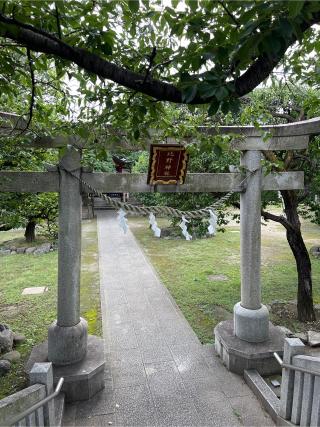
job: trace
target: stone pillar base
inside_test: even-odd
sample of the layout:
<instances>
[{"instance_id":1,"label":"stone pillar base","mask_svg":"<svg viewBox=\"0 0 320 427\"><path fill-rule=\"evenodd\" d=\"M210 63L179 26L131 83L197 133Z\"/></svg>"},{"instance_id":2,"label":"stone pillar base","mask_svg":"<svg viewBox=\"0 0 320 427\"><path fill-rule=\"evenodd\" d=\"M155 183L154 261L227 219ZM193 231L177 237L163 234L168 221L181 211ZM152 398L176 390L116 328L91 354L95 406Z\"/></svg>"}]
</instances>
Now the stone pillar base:
<instances>
[{"instance_id":1,"label":"stone pillar base","mask_svg":"<svg viewBox=\"0 0 320 427\"><path fill-rule=\"evenodd\" d=\"M88 335L88 343L87 354L80 362L64 366L59 366L53 365L54 386L59 381L60 377L64 377L64 383L62 388L67 402L82 401L91 399L95 394L103 389L105 385L104 380L105 359L104 350L104 340L96 336ZM48 362L48 342L43 343L34 347L25 368L28 374L35 362Z\"/></svg>"},{"instance_id":2,"label":"stone pillar base","mask_svg":"<svg viewBox=\"0 0 320 427\"><path fill-rule=\"evenodd\" d=\"M82 360L86 356L87 346L87 324L86 319L80 318L80 322L74 326L66 327L59 326L55 320L48 330L48 361L49 361L58 366L63 366L76 363Z\"/></svg>"},{"instance_id":3,"label":"stone pillar base","mask_svg":"<svg viewBox=\"0 0 320 427\"><path fill-rule=\"evenodd\" d=\"M281 355L283 350L285 335L280 329L269 322L269 336L268 340L260 343L250 343L241 339L234 334L234 324L233 320L228 320L219 323L214 330L216 352L220 356L228 370L243 376L244 370L255 369L262 375L269 375L281 373L281 367L273 356L273 352L277 352Z\"/></svg>"},{"instance_id":4,"label":"stone pillar base","mask_svg":"<svg viewBox=\"0 0 320 427\"><path fill-rule=\"evenodd\" d=\"M260 309L253 310L242 307L240 302L234 306L234 331L236 336L242 340L254 343L258 343L266 341L269 337L269 315L268 310L266 306L262 305Z\"/></svg>"}]
</instances>

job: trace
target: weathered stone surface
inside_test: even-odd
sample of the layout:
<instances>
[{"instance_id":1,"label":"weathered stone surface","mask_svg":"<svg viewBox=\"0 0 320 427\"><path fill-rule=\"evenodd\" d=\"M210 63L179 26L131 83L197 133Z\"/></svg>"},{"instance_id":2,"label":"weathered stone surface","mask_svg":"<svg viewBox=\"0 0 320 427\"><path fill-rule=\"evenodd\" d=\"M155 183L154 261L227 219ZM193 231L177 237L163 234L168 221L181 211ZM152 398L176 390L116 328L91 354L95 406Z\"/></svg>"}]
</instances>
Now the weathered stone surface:
<instances>
[{"instance_id":1,"label":"weathered stone surface","mask_svg":"<svg viewBox=\"0 0 320 427\"><path fill-rule=\"evenodd\" d=\"M34 247L30 247L26 249L25 252L27 254L35 253L33 252L38 248Z\"/></svg>"},{"instance_id":2,"label":"weathered stone surface","mask_svg":"<svg viewBox=\"0 0 320 427\"><path fill-rule=\"evenodd\" d=\"M287 337L292 337L294 335L292 331L286 327L284 326L277 326L279 330L283 332Z\"/></svg>"},{"instance_id":3,"label":"weathered stone surface","mask_svg":"<svg viewBox=\"0 0 320 427\"><path fill-rule=\"evenodd\" d=\"M310 252L311 255L317 258L320 258L320 245L315 246L311 247L309 252Z\"/></svg>"},{"instance_id":4,"label":"weathered stone surface","mask_svg":"<svg viewBox=\"0 0 320 427\"><path fill-rule=\"evenodd\" d=\"M12 255L14 255L18 253L14 250L13 250L9 253Z\"/></svg>"},{"instance_id":5,"label":"weathered stone surface","mask_svg":"<svg viewBox=\"0 0 320 427\"><path fill-rule=\"evenodd\" d=\"M11 362L15 362L19 360L20 360L21 356L19 352L15 350L8 352L1 356L2 359Z\"/></svg>"},{"instance_id":6,"label":"weathered stone surface","mask_svg":"<svg viewBox=\"0 0 320 427\"><path fill-rule=\"evenodd\" d=\"M54 384L56 385L60 377L64 377L64 382L62 390L66 396L66 401L70 402L74 401L87 400L93 397L96 393L104 388L104 376L105 360L103 339L90 335L88 338L87 355L79 362L64 366L53 365ZM47 362L48 358L48 341L34 347L25 368L28 374L36 362Z\"/></svg>"},{"instance_id":7,"label":"weathered stone surface","mask_svg":"<svg viewBox=\"0 0 320 427\"><path fill-rule=\"evenodd\" d=\"M11 367L11 363L9 361L5 360L0 360L0 377L3 376L10 371Z\"/></svg>"},{"instance_id":8,"label":"weathered stone surface","mask_svg":"<svg viewBox=\"0 0 320 427\"><path fill-rule=\"evenodd\" d=\"M11 249L0 249L0 255L9 255L11 251L9 250Z\"/></svg>"},{"instance_id":9,"label":"weathered stone surface","mask_svg":"<svg viewBox=\"0 0 320 427\"><path fill-rule=\"evenodd\" d=\"M22 248L17 248L16 252L18 253L16 254L20 254L25 253L26 248L24 247L20 247Z\"/></svg>"},{"instance_id":10,"label":"weathered stone surface","mask_svg":"<svg viewBox=\"0 0 320 427\"><path fill-rule=\"evenodd\" d=\"M207 276L208 280L211 281L227 281L229 280L227 276L222 274L217 274L215 275L211 275Z\"/></svg>"},{"instance_id":11,"label":"weathered stone surface","mask_svg":"<svg viewBox=\"0 0 320 427\"><path fill-rule=\"evenodd\" d=\"M253 310L242 307L240 302L234 306L234 324L235 326L234 331L236 336L241 339L248 342L255 343L263 342L268 340L269 334L269 316L268 309L262 304L260 309Z\"/></svg>"},{"instance_id":12,"label":"weathered stone surface","mask_svg":"<svg viewBox=\"0 0 320 427\"><path fill-rule=\"evenodd\" d=\"M48 288L46 287L29 287L31 288L27 288L23 289L22 294L23 295L33 295L42 294L48 290Z\"/></svg>"},{"instance_id":13,"label":"weathered stone surface","mask_svg":"<svg viewBox=\"0 0 320 427\"><path fill-rule=\"evenodd\" d=\"M302 332L300 333L295 333L294 336L295 337L301 340L304 344L308 343L308 337L307 333Z\"/></svg>"},{"instance_id":14,"label":"weathered stone surface","mask_svg":"<svg viewBox=\"0 0 320 427\"><path fill-rule=\"evenodd\" d=\"M308 338L308 344L312 347L316 347L320 346L320 332L310 330L307 334Z\"/></svg>"},{"instance_id":15,"label":"weathered stone surface","mask_svg":"<svg viewBox=\"0 0 320 427\"><path fill-rule=\"evenodd\" d=\"M19 344L25 341L26 338L25 335L17 333L14 333L13 336L13 340L15 344Z\"/></svg>"},{"instance_id":16,"label":"weathered stone surface","mask_svg":"<svg viewBox=\"0 0 320 427\"><path fill-rule=\"evenodd\" d=\"M41 245L37 248L36 249L33 253L35 254L33 255L38 255L42 254L47 253L50 251L51 245L50 243L45 243Z\"/></svg>"},{"instance_id":17,"label":"weathered stone surface","mask_svg":"<svg viewBox=\"0 0 320 427\"><path fill-rule=\"evenodd\" d=\"M269 323L269 340L259 343L250 343L238 338L234 333L234 326L232 320L227 320L218 324L214 330L215 338L215 347L216 351L223 361L228 370L238 374L243 375L244 370L255 369L262 375L268 375L280 373L281 369L273 354L275 351L282 355L283 344L285 337L284 333L282 332L271 323Z\"/></svg>"},{"instance_id":18,"label":"weathered stone surface","mask_svg":"<svg viewBox=\"0 0 320 427\"><path fill-rule=\"evenodd\" d=\"M0 426L6 426L11 425L10 421L14 418L20 413L28 409L32 406L37 403L41 400L46 397L45 386L41 384L37 384L32 386L28 387L1 400L0 401ZM39 425L44 426L42 413L41 411L38 413L39 417ZM34 416L29 425L36 426ZM23 425L21 422L19 425Z\"/></svg>"},{"instance_id":19,"label":"weathered stone surface","mask_svg":"<svg viewBox=\"0 0 320 427\"><path fill-rule=\"evenodd\" d=\"M26 254L31 254L38 248L36 248L32 246L31 247L26 249Z\"/></svg>"},{"instance_id":20,"label":"weathered stone surface","mask_svg":"<svg viewBox=\"0 0 320 427\"><path fill-rule=\"evenodd\" d=\"M12 350L13 342L13 332L9 329L7 325L1 324L0 325L0 352L7 352Z\"/></svg>"},{"instance_id":21,"label":"weathered stone surface","mask_svg":"<svg viewBox=\"0 0 320 427\"><path fill-rule=\"evenodd\" d=\"M62 366L76 363L81 361L85 357L87 350L87 324L86 319L80 318L80 322L73 326L68 327L59 326L56 320L51 324L48 331L48 360L58 366Z\"/></svg>"},{"instance_id":22,"label":"weathered stone surface","mask_svg":"<svg viewBox=\"0 0 320 427\"><path fill-rule=\"evenodd\" d=\"M11 246L10 249L10 251L16 251L17 248L15 246Z\"/></svg>"},{"instance_id":23,"label":"weathered stone surface","mask_svg":"<svg viewBox=\"0 0 320 427\"><path fill-rule=\"evenodd\" d=\"M280 410L280 401L277 397L273 391L265 381L256 370L244 370L244 379L256 396L260 401L265 409L269 414L275 422Z\"/></svg>"},{"instance_id":24,"label":"weathered stone surface","mask_svg":"<svg viewBox=\"0 0 320 427\"><path fill-rule=\"evenodd\" d=\"M294 389L295 375L295 371L288 369L283 369L282 374L281 386L280 405L280 416L284 419L288 420L291 418L293 401ZM295 355L304 353L305 347L301 340L297 338L285 338L284 343L283 362L287 364L292 364L292 360Z\"/></svg>"}]
</instances>

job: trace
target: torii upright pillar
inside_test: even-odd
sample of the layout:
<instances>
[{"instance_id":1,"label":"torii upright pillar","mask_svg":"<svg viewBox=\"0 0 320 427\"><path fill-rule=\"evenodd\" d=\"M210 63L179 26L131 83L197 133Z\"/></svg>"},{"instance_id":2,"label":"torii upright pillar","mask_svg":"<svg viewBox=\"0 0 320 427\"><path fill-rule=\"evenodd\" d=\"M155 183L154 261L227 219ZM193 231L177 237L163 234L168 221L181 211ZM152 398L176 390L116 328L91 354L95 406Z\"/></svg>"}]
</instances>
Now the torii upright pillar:
<instances>
[{"instance_id":1,"label":"torii upright pillar","mask_svg":"<svg viewBox=\"0 0 320 427\"><path fill-rule=\"evenodd\" d=\"M241 135L245 138L235 141L235 147L241 151L241 165L249 175L244 192L240 194L240 219L241 299L234 307L234 319L218 323L214 331L216 350L229 370L241 374L248 369L256 369L261 374L275 374L282 370L273 356L274 352L282 353L285 335L283 331L269 322L269 315L267 307L261 304L261 191L265 189L263 185L261 162L262 151L279 150L305 149L308 145L309 135L319 131L319 121L314 119L306 122L287 125L265 126L259 129L252 126L244 127L220 127L220 133L233 133ZM296 183L292 182L286 189L293 189ZM262 137L266 133L270 135L267 141Z\"/></svg>"},{"instance_id":2,"label":"torii upright pillar","mask_svg":"<svg viewBox=\"0 0 320 427\"><path fill-rule=\"evenodd\" d=\"M81 173L80 152L71 145L67 145L63 150L59 163L59 173L55 172L55 178L58 178L59 200L58 285L57 319L50 326L48 330L48 341L37 346L33 349L27 365L27 372L31 369L34 362L40 362L49 361L53 363L54 382L57 383L60 377L64 377L63 391L68 401L88 400L96 393L104 388L104 374L105 361L103 339L87 334L87 321L80 317L80 283L81 261L81 213L82 209L80 177Z\"/></svg>"},{"instance_id":3,"label":"torii upright pillar","mask_svg":"<svg viewBox=\"0 0 320 427\"><path fill-rule=\"evenodd\" d=\"M71 147L67 147L66 152L59 161L60 174L59 211L58 270L58 284L57 319L48 329L48 360L55 365L69 365L80 361L85 357L87 350L87 322L80 315L80 277L81 255L81 215L82 207L80 183L75 176L80 177L81 168L79 151ZM73 175L69 174L69 170Z\"/></svg>"},{"instance_id":4,"label":"torii upright pillar","mask_svg":"<svg viewBox=\"0 0 320 427\"><path fill-rule=\"evenodd\" d=\"M240 195L240 246L241 268L241 302L237 303L234 308L234 332L237 337L248 342L258 343L266 341L269 337L269 315L267 307L261 304L261 276L260 272L261 266L261 190L262 184L261 161L261 151L244 151L241 157L241 166L245 167L251 175L245 192Z\"/></svg>"}]
</instances>

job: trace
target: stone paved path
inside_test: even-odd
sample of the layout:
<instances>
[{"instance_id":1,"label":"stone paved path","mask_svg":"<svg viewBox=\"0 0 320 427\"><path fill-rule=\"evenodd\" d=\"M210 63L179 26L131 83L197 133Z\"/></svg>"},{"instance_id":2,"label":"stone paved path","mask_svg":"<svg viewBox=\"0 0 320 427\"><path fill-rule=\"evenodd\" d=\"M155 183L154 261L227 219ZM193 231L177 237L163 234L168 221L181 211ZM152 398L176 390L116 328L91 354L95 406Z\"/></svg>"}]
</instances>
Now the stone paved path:
<instances>
[{"instance_id":1,"label":"stone paved path","mask_svg":"<svg viewBox=\"0 0 320 427\"><path fill-rule=\"evenodd\" d=\"M265 426L274 425L248 387L240 377L227 371L214 353L213 347L202 345L161 282L130 231L125 235L116 222L115 213L111 211L98 213L98 226L102 307L106 357L105 390L94 397L91 401L68 405L64 420L64 425L86 425L143 426Z\"/></svg>"}]
</instances>

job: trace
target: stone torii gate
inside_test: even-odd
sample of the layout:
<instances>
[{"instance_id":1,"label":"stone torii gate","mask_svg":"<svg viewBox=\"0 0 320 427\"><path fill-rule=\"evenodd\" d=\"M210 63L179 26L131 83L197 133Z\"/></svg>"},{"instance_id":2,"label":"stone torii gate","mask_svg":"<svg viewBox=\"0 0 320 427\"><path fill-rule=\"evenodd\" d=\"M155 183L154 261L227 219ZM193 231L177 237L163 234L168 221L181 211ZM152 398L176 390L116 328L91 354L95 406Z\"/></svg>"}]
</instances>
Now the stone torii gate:
<instances>
[{"instance_id":1,"label":"stone torii gate","mask_svg":"<svg viewBox=\"0 0 320 427\"><path fill-rule=\"evenodd\" d=\"M282 352L284 335L269 322L268 310L261 302L260 266L261 262L261 191L269 190L304 189L303 172L292 172L272 173L263 177L261 169L261 152L267 150L297 150L307 148L310 135L320 134L320 118L287 125L265 126L259 129L252 127L197 128L207 134L236 134L242 136L233 141L233 148L241 151L241 165L249 172L256 171L248 180L245 190L240 185L244 177L243 173L188 174L184 185L178 186L166 185L157 187L158 192L228 192L232 190L240 192L241 258L241 301L234 307L234 321L221 322L215 329L216 348L229 370L240 373L249 368L256 368L262 374L278 371L278 366L273 361L273 351ZM56 321L49 327L48 342L34 348L29 361L29 367L33 362L49 360L54 364L54 378L65 376L64 390L69 401L89 399L103 387L104 356L102 339L87 335L87 322L80 317L80 266L81 244L81 193L89 191L73 175L80 177L100 192L149 192L154 190L147 183L147 174L88 173L81 168L81 155L77 148L79 140L74 137L42 137L29 142L28 148L65 148L57 166L45 172L0 172L0 192L59 192L58 308ZM19 128L19 117L1 113L2 118L13 123ZM271 135L267 142L262 141L266 131ZM2 124L2 130L6 133L6 124Z\"/></svg>"}]
</instances>

